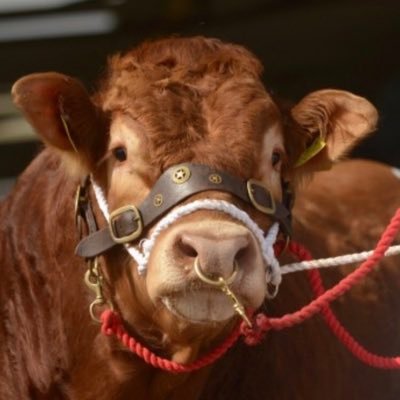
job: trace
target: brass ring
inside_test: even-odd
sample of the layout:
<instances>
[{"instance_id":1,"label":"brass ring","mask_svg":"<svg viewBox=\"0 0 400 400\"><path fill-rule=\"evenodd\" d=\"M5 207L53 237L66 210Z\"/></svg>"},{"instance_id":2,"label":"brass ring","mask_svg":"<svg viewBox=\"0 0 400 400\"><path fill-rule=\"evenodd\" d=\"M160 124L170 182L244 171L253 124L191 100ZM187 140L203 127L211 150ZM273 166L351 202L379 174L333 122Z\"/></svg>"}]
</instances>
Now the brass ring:
<instances>
[{"instance_id":1,"label":"brass ring","mask_svg":"<svg viewBox=\"0 0 400 400\"><path fill-rule=\"evenodd\" d=\"M96 308L100 306L102 306L107 303L103 300L105 299L96 299L90 304L89 309L89 313L93 321L100 323L102 322L100 318L97 315Z\"/></svg>"},{"instance_id":2,"label":"brass ring","mask_svg":"<svg viewBox=\"0 0 400 400\"><path fill-rule=\"evenodd\" d=\"M234 266L233 271L230 277L226 280L222 277L218 277L217 279L212 279L206 276L201 269L198 256L195 260L194 263L194 269L197 275L202 281L211 285L220 287L222 286L229 285L234 282L235 279L238 271L238 264L236 260L234 260Z\"/></svg>"}]
</instances>

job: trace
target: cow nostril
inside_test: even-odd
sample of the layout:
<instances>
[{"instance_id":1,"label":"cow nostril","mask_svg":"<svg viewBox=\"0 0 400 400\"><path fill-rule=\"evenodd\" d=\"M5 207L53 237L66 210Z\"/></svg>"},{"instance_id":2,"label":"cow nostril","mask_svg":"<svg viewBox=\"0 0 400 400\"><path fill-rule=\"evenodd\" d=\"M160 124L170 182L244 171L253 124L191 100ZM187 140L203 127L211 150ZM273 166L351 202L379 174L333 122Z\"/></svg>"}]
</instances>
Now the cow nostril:
<instances>
[{"instance_id":1,"label":"cow nostril","mask_svg":"<svg viewBox=\"0 0 400 400\"><path fill-rule=\"evenodd\" d=\"M198 253L194 247L190 244L186 242L181 238L182 239L178 240L177 245L178 250L181 255L192 258L196 258L198 255Z\"/></svg>"},{"instance_id":2,"label":"cow nostril","mask_svg":"<svg viewBox=\"0 0 400 400\"><path fill-rule=\"evenodd\" d=\"M234 258L234 260L238 262L246 257L248 250L248 246L244 247L241 247L243 248L239 249Z\"/></svg>"},{"instance_id":3,"label":"cow nostril","mask_svg":"<svg viewBox=\"0 0 400 400\"><path fill-rule=\"evenodd\" d=\"M254 247L251 245L250 240L249 242L245 242L241 243L241 246L237 251L234 257L234 261L240 266L240 269L246 269L246 266L251 265L253 261L254 255Z\"/></svg>"}]
</instances>

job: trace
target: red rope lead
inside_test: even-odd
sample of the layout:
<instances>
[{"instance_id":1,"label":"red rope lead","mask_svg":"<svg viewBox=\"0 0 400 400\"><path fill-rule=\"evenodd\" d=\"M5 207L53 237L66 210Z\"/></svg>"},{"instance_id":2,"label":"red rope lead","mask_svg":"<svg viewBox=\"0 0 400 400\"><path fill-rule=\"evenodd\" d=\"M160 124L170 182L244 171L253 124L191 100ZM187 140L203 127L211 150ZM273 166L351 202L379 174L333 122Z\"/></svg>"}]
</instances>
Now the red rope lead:
<instances>
[{"instance_id":1,"label":"red rope lead","mask_svg":"<svg viewBox=\"0 0 400 400\"><path fill-rule=\"evenodd\" d=\"M264 334L270 329L279 330L297 325L319 312L323 314L325 321L333 332L344 345L359 359L369 365L377 368L394 369L400 369L400 357L384 357L373 354L360 345L340 323L335 316L329 306L329 303L341 296L357 283L372 270L376 263L382 259L387 249L393 241L397 233L400 229L400 209L398 209L379 241L373 253L360 267L343 279L337 285L326 291L323 286L319 271L308 271L309 279L315 295L316 299L296 312L285 315L279 318L269 318L265 315L261 314L257 314L256 321L257 328L253 333L249 333L245 340L249 345L257 344ZM303 247L297 243L291 242L289 246L290 251L303 261L312 259L311 254Z\"/></svg>"},{"instance_id":2,"label":"red rope lead","mask_svg":"<svg viewBox=\"0 0 400 400\"><path fill-rule=\"evenodd\" d=\"M370 272L377 262L381 260L400 228L400 209L398 209L379 241L372 255L356 270L343 279L336 285L330 289L325 291L318 271L308 271L309 280L316 297L312 302L293 313L285 315L279 318L269 318L263 314L258 314L254 320L254 327L250 329L243 323L233 331L229 337L219 346L193 363L185 365L161 358L142 345L125 331L121 320L117 314L110 310L104 311L101 317L102 321L102 332L107 335L115 335L122 343L146 362L154 367L173 372L190 372L211 364L224 354L236 341L241 334L245 335L244 341L250 345L257 344L269 329L279 330L297 325L310 318L319 312L323 314L325 321L336 336L357 358L369 365L377 368L400 369L400 357L385 357L376 355L368 351L357 342L345 329L337 319L330 308L329 303L341 296ZM290 251L303 261L312 259L311 255L304 247L292 241L289 245Z\"/></svg>"},{"instance_id":3,"label":"red rope lead","mask_svg":"<svg viewBox=\"0 0 400 400\"><path fill-rule=\"evenodd\" d=\"M190 364L182 364L158 356L145 347L133 337L129 336L125 329L119 316L111 310L107 309L101 314L102 326L102 333L110 336L115 335L121 343L122 343L134 353L141 358L147 363L153 366L153 367L176 373L191 372L211 364L221 357L236 341L240 335L240 331L239 327L235 328L228 338L226 338L224 342L207 354Z\"/></svg>"},{"instance_id":4,"label":"red rope lead","mask_svg":"<svg viewBox=\"0 0 400 400\"><path fill-rule=\"evenodd\" d=\"M334 314L329 305L320 309L325 321L331 330L343 345L357 358L366 364L376 368L387 369L400 369L400 357L386 357L377 355L370 352L361 345L343 326ZM311 285L315 296L318 297L325 291L319 271L316 270L308 272Z\"/></svg>"}]
</instances>

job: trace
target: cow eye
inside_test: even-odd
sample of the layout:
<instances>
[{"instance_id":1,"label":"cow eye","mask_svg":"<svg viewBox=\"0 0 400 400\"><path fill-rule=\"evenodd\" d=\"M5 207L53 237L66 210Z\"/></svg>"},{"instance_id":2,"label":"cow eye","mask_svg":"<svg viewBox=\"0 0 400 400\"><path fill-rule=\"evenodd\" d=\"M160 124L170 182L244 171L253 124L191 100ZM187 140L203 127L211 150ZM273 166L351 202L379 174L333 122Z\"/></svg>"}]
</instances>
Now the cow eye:
<instances>
[{"instance_id":1,"label":"cow eye","mask_svg":"<svg viewBox=\"0 0 400 400\"><path fill-rule=\"evenodd\" d=\"M115 158L119 161L125 161L127 158L127 153L126 148L121 146L122 147L117 147L112 151Z\"/></svg>"},{"instance_id":2,"label":"cow eye","mask_svg":"<svg viewBox=\"0 0 400 400\"><path fill-rule=\"evenodd\" d=\"M276 150L272 154L272 158L271 163L272 161L272 166L277 169L279 169L279 165L281 161L282 155L281 157L281 152Z\"/></svg>"}]
</instances>

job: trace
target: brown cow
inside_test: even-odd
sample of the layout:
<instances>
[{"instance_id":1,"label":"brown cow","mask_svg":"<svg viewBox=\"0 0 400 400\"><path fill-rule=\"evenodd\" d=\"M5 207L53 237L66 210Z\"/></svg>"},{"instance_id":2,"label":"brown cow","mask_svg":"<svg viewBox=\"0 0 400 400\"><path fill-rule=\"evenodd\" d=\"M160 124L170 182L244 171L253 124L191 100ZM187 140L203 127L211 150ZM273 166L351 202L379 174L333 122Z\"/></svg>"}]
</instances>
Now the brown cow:
<instances>
[{"instance_id":1,"label":"brown cow","mask_svg":"<svg viewBox=\"0 0 400 400\"><path fill-rule=\"evenodd\" d=\"M240 342L216 364L192 373L174 374L150 367L111 337L101 335L98 324L92 321L87 310L94 297L82 281L88 265L73 252L81 238L75 226L74 193L82 178L88 175L105 194L110 210L143 203L160 176L181 163L195 163L219 171L237 182L255 179L267 186L279 209L284 204L282 182L290 181L295 188L316 171L327 169L377 126L377 111L367 100L344 91L322 90L309 94L288 112L279 109L260 82L261 66L257 59L243 47L199 37L166 39L144 44L125 54L112 57L98 90L91 98L78 80L56 73L33 74L21 79L12 87L15 102L47 146L19 179L14 190L1 205L0 356L0 399L308 399L397 399L400 393L398 372L378 371L363 365L344 350L317 317L291 330L269 333L260 346L250 348ZM195 262L209 279L234 277L230 288L247 310L262 307L267 292L266 267L259 241L246 224L223 212L200 209L177 220L159 234L150 254L145 274L139 272L137 264L117 240L131 233L120 233L118 224L131 210L116 216L110 231L116 236L99 257L105 298L123 318L124 328L158 354L186 365L214 347L231 331L239 319L229 298L220 290L201 282L194 268ZM400 201L400 182L388 167L365 161L347 161L317 175L312 183L298 190L294 216L294 238L309 246L317 257L371 248ZM400 276L392 258L363 284L337 303L337 312L349 329L365 344L379 353L394 354L400 347L398 311ZM298 308L310 300L310 291L303 273L285 278L278 296L264 306L269 314L279 315ZM179 201L179 206L201 199L225 200L245 212L267 232L275 219L228 191L207 189ZM90 183L89 196L102 237L110 243L110 232ZM304 164L295 168L297 159L320 136L327 145ZM138 238L128 238L133 245L154 233L154 222L147 224ZM343 269L323 273L329 284L347 272ZM179 170L175 179L187 179L187 170ZM154 197L154 208L162 205L164 198ZM170 182L162 188L167 191L180 185ZM85 237L94 230L83 227ZM122 231L129 224L121 221Z\"/></svg>"}]
</instances>

